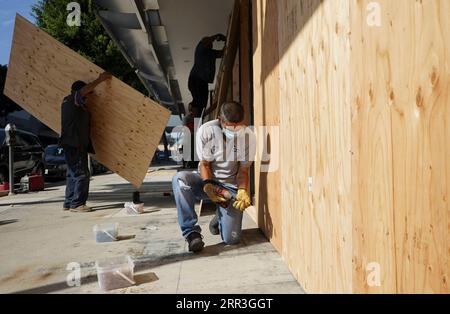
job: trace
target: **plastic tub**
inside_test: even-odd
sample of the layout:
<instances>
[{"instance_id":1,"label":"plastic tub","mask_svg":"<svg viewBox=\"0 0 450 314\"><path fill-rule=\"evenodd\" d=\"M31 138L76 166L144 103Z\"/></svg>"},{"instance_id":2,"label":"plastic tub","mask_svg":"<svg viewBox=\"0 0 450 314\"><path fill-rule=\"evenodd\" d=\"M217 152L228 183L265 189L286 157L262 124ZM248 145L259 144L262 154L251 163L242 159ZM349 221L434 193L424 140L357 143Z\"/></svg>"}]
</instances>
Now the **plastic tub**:
<instances>
[{"instance_id":1,"label":"plastic tub","mask_svg":"<svg viewBox=\"0 0 450 314\"><path fill-rule=\"evenodd\" d=\"M120 257L116 257L96 262L97 275L100 288L107 291L123 288L126 288L135 285L134 276L134 263L130 256L124 256Z\"/></svg>"},{"instance_id":2,"label":"plastic tub","mask_svg":"<svg viewBox=\"0 0 450 314\"><path fill-rule=\"evenodd\" d=\"M107 224L95 225L93 229L94 234L95 238L98 243L113 242L118 240L118 228L119 224L117 223L111 223Z\"/></svg>"},{"instance_id":3,"label":"plastic tub","mask_svg":"<svg viewBox=\"0 0 450 314\"><path fill-rule=\"evenodd\" d=\"M139 204L135 204L130 202L131 203L125 203L124 208L125 208L128 215L139 215L143 213L144 213L144 205L143 203Z\"/></svg>"}]
</instances>

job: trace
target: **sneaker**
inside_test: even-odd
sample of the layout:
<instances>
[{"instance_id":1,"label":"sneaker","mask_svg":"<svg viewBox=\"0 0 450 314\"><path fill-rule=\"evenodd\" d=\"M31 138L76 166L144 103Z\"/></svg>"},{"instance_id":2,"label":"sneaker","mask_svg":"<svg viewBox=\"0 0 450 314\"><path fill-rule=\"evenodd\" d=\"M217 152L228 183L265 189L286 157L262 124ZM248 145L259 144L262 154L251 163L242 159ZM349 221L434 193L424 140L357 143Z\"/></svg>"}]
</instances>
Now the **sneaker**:
<instances>
[{"instance_id":1,"label":"sneaker","mask_svg":"<svg viewBox=\"0 0 450 314\"><path fill-rule=\"evenodd\" d=\"M189 252L193 252L195 253L201 251L205 245L202 239L202 235L201 234L197 232L193 232L188 236L186 240L187 240L189 248Z\"/></svg>"},{"instance_id":2,"label":"sneaker","mask_svg":"<svg viewBox=\"0 0 450 314\"><path fill-rule=\"evenodd\" d=\"M85 205L82 205L80 206L69 210L72 212L80 212L78 213L92 212L93 210L93 209Z\"/></svg>"},{"instance_id":3,"label":"sneaker","mask_svg":"<svg viewBox=\"0 0 450 314\"><path fill-rule=\"evenodd\" d=\"M212 235L218 235L220 234L219 225L219 218L218 211L216 211L216 213L212 220L210 221L209 225L209 229Z\"/></svg>"}]
</instances>

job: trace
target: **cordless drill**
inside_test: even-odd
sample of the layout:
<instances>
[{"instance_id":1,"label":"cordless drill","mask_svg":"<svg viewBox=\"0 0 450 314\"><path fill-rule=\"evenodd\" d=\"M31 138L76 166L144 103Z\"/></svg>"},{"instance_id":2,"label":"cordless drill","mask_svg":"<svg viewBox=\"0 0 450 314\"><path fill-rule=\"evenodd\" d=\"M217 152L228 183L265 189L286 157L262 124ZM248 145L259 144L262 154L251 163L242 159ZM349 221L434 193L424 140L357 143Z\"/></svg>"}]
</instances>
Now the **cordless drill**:
<instances>
[{"instance_id":1,"label":"cordless drill","mask_svg":"<svg viewBox=\"0 0 450 314\"><path fill-rule=\"evenodd\" d=\"M221 197L225 199L226 201L222 203L219 203L217 204L223 208L228 208L232 200L233 202L234 198L231 192L227 189L222 186L217 182L209 179L207 183L211 183L213 187L213 193L217 194L216 195Z\"/></svg>"}]
</instances>

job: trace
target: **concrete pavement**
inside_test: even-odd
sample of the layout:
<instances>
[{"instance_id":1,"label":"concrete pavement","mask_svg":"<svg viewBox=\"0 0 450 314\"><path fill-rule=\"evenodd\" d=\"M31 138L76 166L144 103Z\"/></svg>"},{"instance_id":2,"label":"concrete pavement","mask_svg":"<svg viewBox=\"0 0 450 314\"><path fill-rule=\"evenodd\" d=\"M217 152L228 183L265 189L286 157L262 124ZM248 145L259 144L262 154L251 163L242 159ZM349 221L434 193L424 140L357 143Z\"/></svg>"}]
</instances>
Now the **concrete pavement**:
<instances>
[{"instance_id":1,"label":"concrete pavement","mask_svg":"<svg viewBox=\"0 0 450 314\"><path fill-rule=\"evenodd\" d=\"M141 198L145 203L146 214L138 216L129 216L124 213L123 203L131 200L132 186L115 174L98 175L92 179L89 203L97 211L84 214L61 211L65 183L50 184L46 191L0 198L0 293L105 293L98 288L95 266L95 260L129 254L134 259L137 285L130 288L117 290L109 293L300 293L304 292L290 273L278 254L263 236L249 217L245 216L243 240L239 246L224 246L219 236L209 235L208 224L214 212L201 213L200 221L207 246L201 254L195 255L187 252L187 244L182 237L178 226L176 209L171 190L171 179L177 170L171 167L161 169L151 167L141 190ZM121 241L104 244L96 244L92 230L95 224L118 221ZM81 287L68 287L66 279L72 270L67 270L68 263L77 263L81 268Z\"/></svg>"}]
</instances>

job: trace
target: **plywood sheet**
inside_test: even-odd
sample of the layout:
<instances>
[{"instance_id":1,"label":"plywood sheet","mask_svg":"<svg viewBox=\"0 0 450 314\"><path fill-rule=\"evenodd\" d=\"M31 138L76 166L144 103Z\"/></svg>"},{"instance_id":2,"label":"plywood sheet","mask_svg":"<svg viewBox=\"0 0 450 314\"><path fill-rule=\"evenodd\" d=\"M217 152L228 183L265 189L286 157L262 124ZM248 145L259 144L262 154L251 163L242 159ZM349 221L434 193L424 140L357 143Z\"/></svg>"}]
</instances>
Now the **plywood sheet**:
<instances>
[{"instance_id":1,"label":"plywood sheet","mask_svg":"<svg viewBox=\"0 0 450 314\"><path fill-rule=\"evenodd\" d=\"M277 250L282 254L282 217L280 165L280 138L276 128L280 129L280 109L279 76L278 63L279 59L278 48L278 31L273 31L278 29L278 0L256 0L252 2L253 36L253 71L254 123L256 128L267 127L267 133L265 137L262 133L257 134L260 137L264 136L264 140L259 142L258 152L267 152L267 158L259 158L255 163L255 196L256 206L255 219L259 226Z\"/></svg>"},{"instance_id":2,"label":"plywood sheet","mask_svg":"<svg viewBox=\"0 0 450 314\"><path fill-rule=\"evenodd\" d=\"M396 239L397 275L398 293L450 293L450 272L450 109L450 21L448 17L450 10L450 2L446 0L425 1L413 3L406 0L399 1L383 1L386 16L395 16L393 23L388 23L385 29L390 35L391 78L392 126L394 154L393 172L394 180L395 235ZM404 36L404 29L409 30L409 36ZM408 57L403 53L409 51Z\"/></svg>"},{"instance_id":3,"label":"plywood sheet","mask_svg":"<svg viewBox=\"0 0 450 314\"><path fill-rule=\"evenodd\" d=\"M354 122L354 149L357 156L354 160L354 218L355 292L448 293L450 235L449 231L450 157L450 93L450 33L450 23L446 15L450 10L450 4L447 0L425 1L379 1L382 24L378 27L371 27L366 23L367 7L371 1L353 1L352 2L352 59L354 95L353 100ZM382 282L380 287L367 287L365 266L368 261L380 264Z\"/></svg>"},{"instance_id":4,"label":"plywood sheet","mask_svg":"<svg viewBox=\"0 0 450 314\"><path fill-rule=\"evenodd\" d=\"M352 87L352 150L353 154L352 163L353 232L353 279L354 291L361 293L396 293L396 273L393 195L392 157L393 153L392 143L391 118L388 87L390 61L388 56L379 52L389 50L388 36L377 28L370 28L365 21L367 14L365 1L352 1ZM368 275L367 268L372 265L380 265L380 286L367 282Z\"/></svg>"},{"instance_id":5,"label":"plywood sheet","mask_svg":"<svg viewBox=\"0 0 450 314\"><path fill-rule=\"evenodd\" d=\"M293 273L308 293L348 293L352 291L352 270L351 266L352 252L352 219L350 191L351 179L351 141L350 80L350 44L349 1L298 0L279 0L278 4L279 20L279 46L281 150L281 192L283 255Z\"/></svg>"},{"instance_id":6,"label":"plywood sheet","mask_svg":"<svg viewBox=\"0 0 450 314\"><path fill-rule=\"evenodd\" d=\"M117 79L113 79L98 86L87 104L92 116L92 138L98 161L137 187L141 185L153 156L170 116L171 112ZM93 81L103 70L56 40L20 16L17 15L7 79L4 93L34 116L56 132L60 134L60 109L63 98L70 93L71 84L76 80Z\"/></svg>"}]
</instances>

